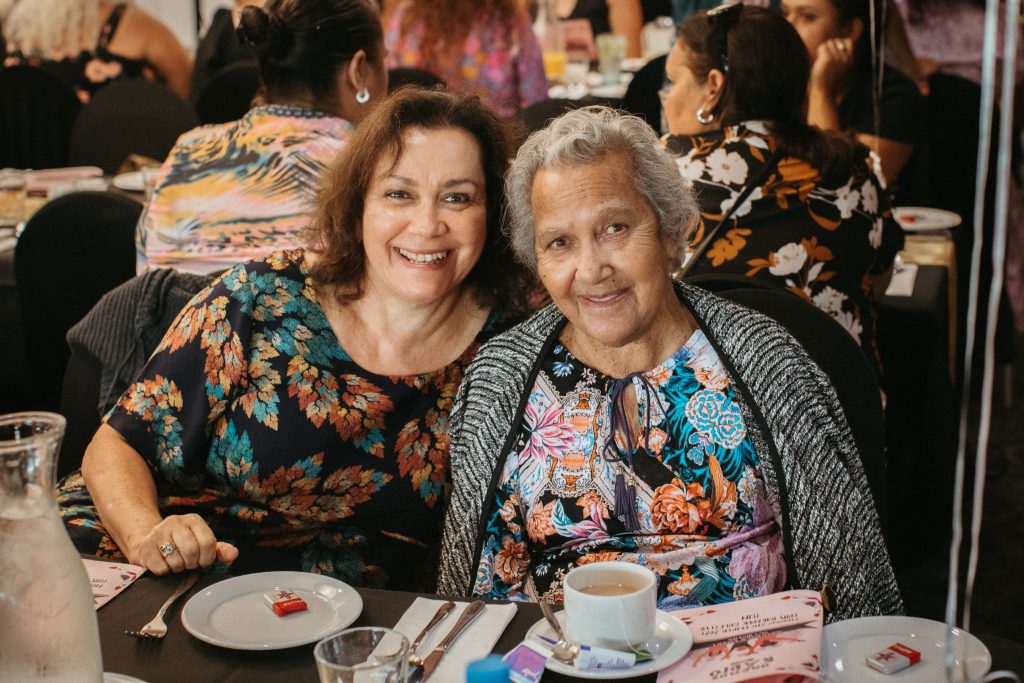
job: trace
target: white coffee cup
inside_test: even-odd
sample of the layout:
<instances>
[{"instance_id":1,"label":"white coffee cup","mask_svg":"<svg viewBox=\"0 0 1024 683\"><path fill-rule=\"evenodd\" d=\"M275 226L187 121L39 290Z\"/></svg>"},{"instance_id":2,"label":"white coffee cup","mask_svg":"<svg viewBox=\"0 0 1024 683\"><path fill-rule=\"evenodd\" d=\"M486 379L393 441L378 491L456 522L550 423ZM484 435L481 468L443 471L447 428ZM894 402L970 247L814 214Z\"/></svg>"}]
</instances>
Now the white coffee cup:
<instances>
[{"instance_id":1,"label":"white coffee cup","mask_svg":"<svg viewBox=\"0 0 1024 683\"><path fill-rule=\"evenodd\" d=\"M656 624L657 577L652 571L642 566L625 562L609 561L583 565L571 570L563 581L564 602L567 634L572 639L583 644L621 650L628 650L641 647L652 637Z\"/></svg>"}]
</instances>

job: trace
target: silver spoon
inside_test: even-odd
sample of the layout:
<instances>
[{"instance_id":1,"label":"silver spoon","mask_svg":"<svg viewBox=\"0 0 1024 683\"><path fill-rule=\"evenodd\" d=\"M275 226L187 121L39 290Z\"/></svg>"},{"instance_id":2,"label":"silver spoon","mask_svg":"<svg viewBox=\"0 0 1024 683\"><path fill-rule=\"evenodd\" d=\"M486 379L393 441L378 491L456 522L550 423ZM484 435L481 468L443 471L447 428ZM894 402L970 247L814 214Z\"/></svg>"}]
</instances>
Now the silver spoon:
<instances>
[{"instance_id":1,"label":"silver spoon","mask_svg":"<svg viewBox=\"0 0 1024 683\"><path fill-rule=\"evenodd\" d=\"M547 601L542 599L539 603L544 616L551 626L559 639L553 646L553 654L555 658L564 663L568 664L572 664L579 653L580 649L578 644L568 639L564 633L557 619L551 606Z\"/></svg>"}]
</instances>

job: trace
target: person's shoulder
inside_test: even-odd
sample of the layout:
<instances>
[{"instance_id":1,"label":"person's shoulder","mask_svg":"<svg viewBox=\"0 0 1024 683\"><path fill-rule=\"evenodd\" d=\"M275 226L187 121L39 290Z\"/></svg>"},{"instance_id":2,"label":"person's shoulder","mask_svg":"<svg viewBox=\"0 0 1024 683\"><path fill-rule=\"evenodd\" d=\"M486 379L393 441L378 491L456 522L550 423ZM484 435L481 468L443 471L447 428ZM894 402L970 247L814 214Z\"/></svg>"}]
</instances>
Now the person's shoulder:
<instances>
[{"instance_id":1,"label":"person's shoulder","mask_svg":"<svg viewBox=\"0 0 1024 683\"><path fill-rule=\"evenodd\" d=\"M919 100L924 98L919 88L912 78L896 67L886 64L883 71L882 86L883 98L887 95L904 97Z\"/></svg>"},{"instance_id":2,"label":"person's shoulder","mask_svg":"<svg viewBox=\"0 0 1024 683\"><path fill-rule=\"evenodd\" d=\"M476 355L470 372L494 372L503 367L507 369L516 368L533 361L547 339L562 319L562 315L554 305L549 305L535 313L526 320L508 327L508 322L504 323L507 328L500 332L496 330Z\"/></svg>"}]
</instances>

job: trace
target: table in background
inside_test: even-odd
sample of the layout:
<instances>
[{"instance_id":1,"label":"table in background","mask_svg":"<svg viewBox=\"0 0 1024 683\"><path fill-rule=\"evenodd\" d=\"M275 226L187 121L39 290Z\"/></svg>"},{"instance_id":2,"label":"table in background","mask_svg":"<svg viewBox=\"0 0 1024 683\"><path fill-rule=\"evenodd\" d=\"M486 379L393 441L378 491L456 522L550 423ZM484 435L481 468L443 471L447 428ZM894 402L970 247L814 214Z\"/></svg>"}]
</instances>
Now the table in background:
<instances>
[{"instance_id":1,"label":"table in background","mask_svg":"<svg viewBox=\"0 0 1024 683\"><path fill-rule=\"evenodd\" d=\"M168 635L161 641L141 640L124 634L124 629L134 629L149 621L177 584L178 577L159 578L146 575L98 611L104 670L134 676L150 683L253 683L275 683L316 682L317 678L312 645L267 652L243 651L220 648L201 641L188 634L180 620L180 610L189 597L181 598L167 613ZM394 626L419 594L414 593L357 588L364 602L363 612L353 626ZM543 616L537 604L518 603L515 616L496 645L495 652L505 653L523 640L528 629ZM224 573L203 576L187 596L193 595L201 589L227 577ZM564 683L577 680L547 672L542 680L546 683ZM654 683L656 675L649 675L628 680L647 683ZM461 683L457 681L437 681L437 683Z\"/></svg>"}]
</instances>

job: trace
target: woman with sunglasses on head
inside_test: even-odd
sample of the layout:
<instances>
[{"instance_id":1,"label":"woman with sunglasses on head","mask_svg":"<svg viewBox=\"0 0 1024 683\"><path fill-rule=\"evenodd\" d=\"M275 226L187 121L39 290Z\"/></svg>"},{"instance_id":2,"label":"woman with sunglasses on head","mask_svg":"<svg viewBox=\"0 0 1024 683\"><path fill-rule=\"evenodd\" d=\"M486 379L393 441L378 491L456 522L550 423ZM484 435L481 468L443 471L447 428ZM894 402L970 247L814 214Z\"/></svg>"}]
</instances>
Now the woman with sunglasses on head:
<instances>
[{"instance_id":1,"label":"woman with sunglasses on head","mask_svg":"<svg viewBox=\"0 0 1024 683\"><path fill-rule=\"evenodd\" d=\"M690 273L734 273L768 280L825 310L851 333L880 375L872 298L884 292L902 238L867 149L854 141L807 126L802 115L810 69L808 56L797 34L779 14L760 8L734 4L690 16L680 27L680 36L668 57L666 71L671 84L663 94L664 110L670 133L667 144L679 156L679 170L696 184L702 219L693 243L707 245L691 266Z\"/></svg>"},{"instance_id":2,"label":"woman with sunglasses on head","mask_svg":"<svg viewBox=\"0 0 1024 683\"><path fill-rule=\"evenodd\" d=\"M894 184L912 153L923 102L917 86L911 78L888 64L878 65L884 55L880 47L885 41L885 26L882 21L885 0L781 0L782 14L796 30L805 45L812 62L807 105L807 121L825 130L849 131L879 155L884 177ZM876 110L876 92L880 92Z\"/></svg>"}]
</instances>

